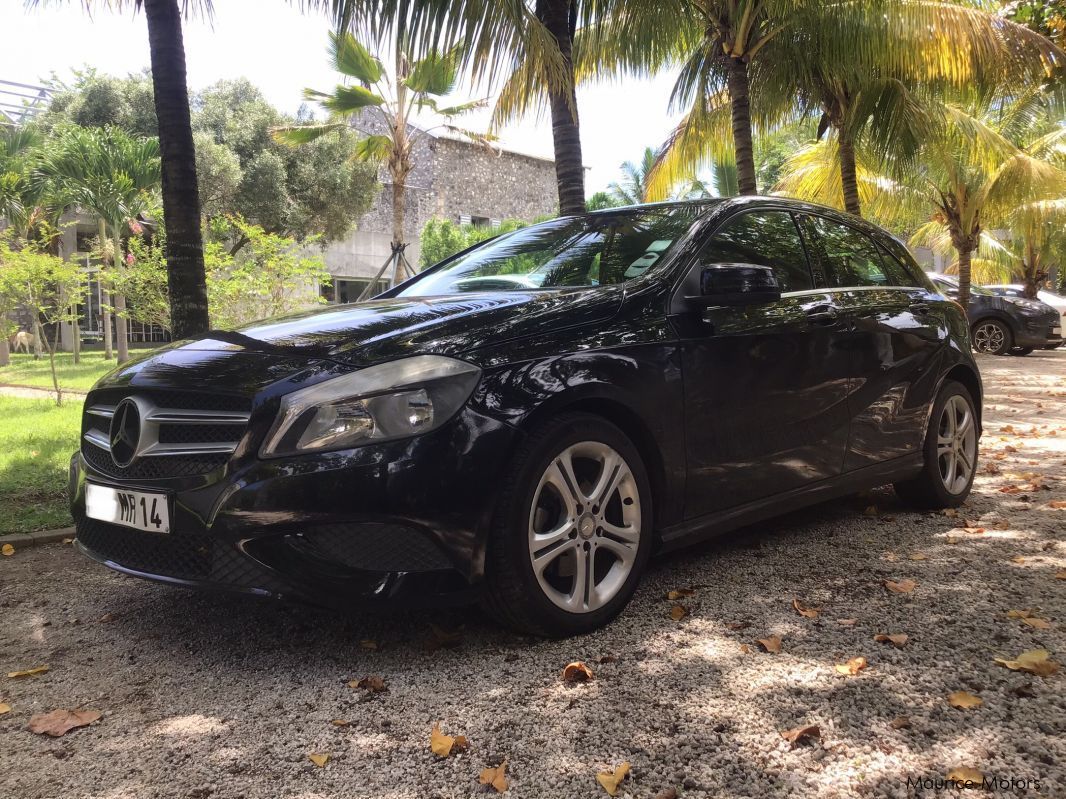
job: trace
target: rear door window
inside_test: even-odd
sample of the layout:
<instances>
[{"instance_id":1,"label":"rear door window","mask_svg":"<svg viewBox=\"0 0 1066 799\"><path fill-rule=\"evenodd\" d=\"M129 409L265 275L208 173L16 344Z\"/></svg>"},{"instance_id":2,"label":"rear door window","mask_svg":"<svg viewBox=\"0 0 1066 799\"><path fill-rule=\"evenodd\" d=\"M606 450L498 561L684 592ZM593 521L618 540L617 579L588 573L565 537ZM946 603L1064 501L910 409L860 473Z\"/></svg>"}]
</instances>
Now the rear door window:
<instances>
[{"instance_id":1,"label":"rear door window","mask_svg":"<svg viewBox=\"0 0 1066 799\"><path fill-rule=\"evenodd\" d=\"M772 267L783 293L811 289L814 285L802 240L791 214L785 211L765 210L743 213L728 219L706 244L699 257L699 263L705 265L716 263L744 263Z\"/></svg>"},{"instance_id":2,"label":"rear door window","mask_svg":"<svg viewBox=\"0 0 1066 799\"><path fill-rule=\"evenodd\" d=\"M845 224L824 217L810 216L805 218L805 224L813 233L813 238L818 242L823 269L828 286L838 288L873 286L913 286L913 280L900 263L883 252L872 239L865 234Z\"/></svg>"}]
</instances>

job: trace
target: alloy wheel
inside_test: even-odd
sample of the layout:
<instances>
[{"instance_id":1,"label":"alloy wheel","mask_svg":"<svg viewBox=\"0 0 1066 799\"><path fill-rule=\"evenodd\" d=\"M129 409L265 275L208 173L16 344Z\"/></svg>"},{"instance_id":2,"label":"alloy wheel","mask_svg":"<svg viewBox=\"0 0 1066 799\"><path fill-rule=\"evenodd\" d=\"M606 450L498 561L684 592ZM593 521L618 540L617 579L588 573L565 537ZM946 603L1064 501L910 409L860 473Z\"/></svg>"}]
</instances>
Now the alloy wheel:
<instances>
[{"instance_id":1,"label":"alloy wheel","mask_svg":"<svg viewBox=\"0 0 1066 799\"><path fill-rule=\"evenodd\" d=\"M541 590L557 607L572 613L588 613L603 607L622 589L635 564L641 536L641 501L637 484L630 466L617 451L602 442L586 441L571 445L556 456L546 468L535 491L528 523L528 549L533 570Z\"/></svg>"},{"instance_id":2,"label":"alloy wheel","mask_svg":"<svg viewBox=\"0 0 1066 799\"><path fill-rule=\"evenodd\" d=\"M974 341L974 348L980 352L999 352L1003 348L1005 340L1005 333L1001 326L995 323L990 322L986 322L977 327L974 331L973 337Z\"/></svg>"},{"instance_id":3,"label":"alloy wheel","mask_svg":"<svg viewBox=\"0 0 1066 799\"><path fill-rule=\"evenodd\" d=\"M976 464L977 444L976 431L972 410L965 398L956 394L949 398L942 411L938 426L937 453L940 476L947 491L952 494L959 494L965 490L973 473Z\"/></svg>"}]
</instances>

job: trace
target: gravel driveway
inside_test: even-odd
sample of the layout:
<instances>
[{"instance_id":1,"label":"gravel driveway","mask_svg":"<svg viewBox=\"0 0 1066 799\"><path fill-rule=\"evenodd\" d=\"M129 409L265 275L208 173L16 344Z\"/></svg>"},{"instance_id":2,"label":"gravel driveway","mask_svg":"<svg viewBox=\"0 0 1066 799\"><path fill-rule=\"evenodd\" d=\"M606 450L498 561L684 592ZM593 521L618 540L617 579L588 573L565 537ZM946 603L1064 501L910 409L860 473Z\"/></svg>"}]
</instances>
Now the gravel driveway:
<instances>
[{"instance_id":1,"label":"gravel driveway","mask_svg":"<svg viewBox=\"0 0 1066 799\"><path fill-rule=\"evenodd\" d=\"M959 766L1031 787L1006 791L1029 797L1066 797L1066 696L1063 673L1041 678L994 663L1040 647L1066 660L1066 511L1048 505L1066 496L1066 351L980 360L987 391L983 464L973 495L958 517L907 512L888 489L799 512L702 547L655 561L630 608L605 631L565 642L540 642L501 631L473 610L344 619L315 611L247 599L195 594L118 576L57 544L0 558L0 672L49 665L48 673L19 679L0 677L0 701L13 709L0 717L0 798L352 799L359 797L465 797L493 789L479 785L479 771L506 758L510 797L606 797L596 772L631 763L618 796L746 797L935 796L942 791L907 787L906 778L942 779ZM99 710L101 720L58 739L26 731L31 716L58 708ZM468 737L469 750L442 760L430 752L430 729L438 721L444 733ZM586 660L596 677L587 684L563 684L560 671L572 660ZM673 620L667 591L694 587L685 618ZM781 732L816 724L821 735L791 748ZM384 678L388 692L370 693L347 684L369 674ZM958 690L981 697L980 707L957 710L947 697ZM838 674L835 666L860 656L869 662L855 677ZM779 654L766 653L754 641L774 635L783 639ZM1007 615L1013 609L1050 622L1046 630ZM902 648L872 640L880 633L910 636ZM882 582L917 581L911 593L891 593ZM806 619L793 606L793 599L821 613ZM310 753L331 755L322 768L308 759Z\"/></svg>"}]
</instances>

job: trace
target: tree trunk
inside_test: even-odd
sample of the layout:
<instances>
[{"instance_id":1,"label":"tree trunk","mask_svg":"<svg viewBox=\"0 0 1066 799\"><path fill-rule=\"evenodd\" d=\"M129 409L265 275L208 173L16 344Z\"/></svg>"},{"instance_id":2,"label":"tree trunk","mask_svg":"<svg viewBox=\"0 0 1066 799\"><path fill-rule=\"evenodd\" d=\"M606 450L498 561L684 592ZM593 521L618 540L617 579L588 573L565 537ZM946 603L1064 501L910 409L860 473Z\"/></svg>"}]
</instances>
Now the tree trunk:
<instances>
[{"instance_id":1,"label":"tree trunk","mask_svg":"<svg viewBox=\"0 0 1066 799\"><path fill-rule=\"evenodd\" d=\"M78 309L80 304L76 296L71 306L71 310L70 314L72 331L72 340L73 362L75 365L80 364L81 349L80 328L80 315Z\"/></svg>"},{"instance_id":2,"label":"tree trunk","mask_svg":"<svg viewBox=\"0 0 1066 799\"><path fill-rule=\"evenodd\" d=\"M560 215L580 214L586 212L585 199L584 170L576 96L572 49L576 18L574 0L537 0L535 14L556 41L564 64L565 76L563 89L553 88L548 91L551 116Z\"/></svg>"},{"instance_id":3,"label":"tree trunk","mask_svg":"<svg viewBox=\"0 0 1066 799\"><path fill-rule=\"evenodd\" d=\"M97 274L99 290L99 295L102 301L99 311L101 316L103 330L104 358L109 361L112 357L112 337L111 318L109 308L111 304L111 294L106 289L107 278L106 273L105 253L104 249L107 235L105 219L100 218L99 223L99 236L101 260L100 270Z\"/></svg>"},{"instance_id":4,"label":"tree trunk","mask_svg":"<svg viewBox=\"0 0 1066 799\"><path fill-rule=\"evenodd\" d=\"M958 256L958 275L959 291L958 302L968 311L970 294L972 247L968 242L963 244L956 244L956 248Z\"/></svg>"},{"instance_id":5,"label":"tree trunk","mask_svg":"<svg viewBox=\"0 0 1066 799\"><path fill-rule=\"evenodd\" d=\"M861 216L861 207L858 188L857 172L854 141L842 131L838 129L838 136L839 154L844 206L846 211L857 216Z\"/></svg>"},{"instance_id":6,"label":"tree trunk","mask_svg":"<svg viewBox=\"0 0 1066 799\"><path fill-rule=\"evenodd\" d=\"M128 346L128 327L126 315L126 300L124 294L119 293L114 296L115 314L115 331L117 363L122 364L129 360ZM121 238L118 232L120 228L116 225L114 229L115 236L114 241L114 267L116 277L120 277L124 268Z\"/></svg>"},{"instance_id":7,"label":"tree trunk","mask_svg":"<svg viewBox=\"0 0 1066 799\"><path fill-rule=\"evenodd\" d=\"M174 337L178 339L199 335L209 328L208 305L194 145L192 133L180 12L178 0L144 0L143 4L148 28L155 107L157 116L161 159L162 191L172 326Z\"/></svg>"},{"instance_id":8,"label":"tree trunk","mask_svg":"<svg viewBox=\"0 0 1066 799\"><path fill-rule=\"evenodd\" d=\"M727 85L730 101L732 126L739 193L743 195L757 194L756 173L753 151L753 140L750 107L750 89L747 63L743 58L727 57Z\"/></svg>"},{"instance_id":9,"label":"tree trunk","mask_svg":"<svg viewBox=\"0 0 1066 799\"><path fill-rule=\"evenodd\" d=\"M403 182L394 181L392 188L392 203L393 221L392 246L394 262L393 269L392 286L398 285L405 277L402 266L403 261L401 257L404 240L405 194L405 186Z\"/></svg>"},{"instance_id":10,"label":"tree trunk","mask_svg":"<svg viewBox=\"0 0 1066 799\"><path fill-rule=\"evenodd\" d=\"M33 346L34 356L34 360L40 360L42 352L42 341L44 337L44 330L35 314L33 325L34 341Z\"/></svg>"},{"instance_id":11,"label":"tree trunk","mask_svg":"<svg viewBox=\"0 0 1066 799\"><path fill-rule=\"evenodd\" d=\"M8 366L10 363L10 345L7 336L0 336L0 367Z\"/></svg>"},{"instance_id":12,"label":"tree trunk","mask_svg":"<svg viewBox=\"0 0 1066 799\"><path fill-rule=\"evenodd\" d=\"M61 323L57 321L53 342L48 348L49 363L53 385L56 396L56 406L62 406L62 393L58 379L55 361L55 354L59 344Z\"/></svg>"}]
</instances>

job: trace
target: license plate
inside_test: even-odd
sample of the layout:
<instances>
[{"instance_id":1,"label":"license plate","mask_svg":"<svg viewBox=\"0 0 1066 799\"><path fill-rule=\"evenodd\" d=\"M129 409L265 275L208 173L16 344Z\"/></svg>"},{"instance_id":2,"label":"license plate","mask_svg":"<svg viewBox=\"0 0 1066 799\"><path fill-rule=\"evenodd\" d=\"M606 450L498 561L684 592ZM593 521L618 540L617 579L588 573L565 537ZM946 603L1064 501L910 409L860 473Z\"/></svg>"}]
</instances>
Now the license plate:
<instances>
[{"instance_id":1,"label":"license plate","mask_svg":"<svg viewBox=\"0 0 1066 799\"><path fill-rule=\"evenodd\" d=\"M86 483L86 515L91 518L144 531L160 533L170 533L168 500L165 494L145 492L125 489L117 489Z\"/></svg>"},{"instance_id":2,"label":"license plate","mask_svg":"<svg viewBox=\"0 0 1066 799\"><path fill-rule=\"evenodd\" d=\"M1054 335L1061 336L1062 328L1057 326L1052 328L1052 334Z\"/></svg>"}]
</instances>

